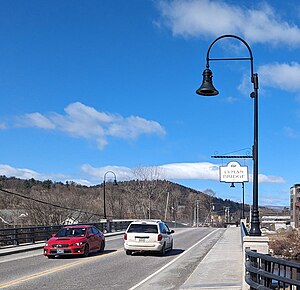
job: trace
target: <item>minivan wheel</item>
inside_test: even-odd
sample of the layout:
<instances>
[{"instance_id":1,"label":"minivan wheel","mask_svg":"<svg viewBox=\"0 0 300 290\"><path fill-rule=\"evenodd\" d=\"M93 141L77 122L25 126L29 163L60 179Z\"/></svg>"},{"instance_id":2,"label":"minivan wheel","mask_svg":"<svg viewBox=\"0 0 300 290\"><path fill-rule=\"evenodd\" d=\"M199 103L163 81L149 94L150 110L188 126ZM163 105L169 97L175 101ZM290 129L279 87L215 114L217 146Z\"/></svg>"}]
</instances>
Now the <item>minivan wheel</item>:
<instances>
[{"instance_id":1,"label":"minivan wheel","mask_svg":"<svg viewBox=\"0 0 300 290\"><path fill-rule=\"evenodd\" d=\"M172 251L173 249L173 242L172 240L171 245L169 250Z\"/></svg>"},{"instance_id":2,"label":"minivan wheel","mask_svg":"<svg viewBox=\"0 0 300 290\"><path fill-rule=\"evenodd\" d=\"M165 254L165 243L159 253L160 256L164 256Z\"/></svg>"},{"instance_id":3,"label":"minivan wheel","mask_svg":"<svg viewBox=\"0 0 300 290\"><path fill-rule=\"evenodd\" d=\"M132 251L130 250L126 250L126 255L132 255Z\"/></svg>"}]
</instances>

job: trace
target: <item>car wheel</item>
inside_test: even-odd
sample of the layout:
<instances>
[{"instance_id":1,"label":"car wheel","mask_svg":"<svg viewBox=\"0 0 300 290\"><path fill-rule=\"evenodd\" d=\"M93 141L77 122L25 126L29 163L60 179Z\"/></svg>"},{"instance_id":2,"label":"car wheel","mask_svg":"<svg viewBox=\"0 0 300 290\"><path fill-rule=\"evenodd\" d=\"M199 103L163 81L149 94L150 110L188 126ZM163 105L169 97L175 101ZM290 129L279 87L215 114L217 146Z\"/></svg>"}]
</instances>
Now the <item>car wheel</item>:
<instances>
[{"instance_id":1,"label":"car wheel","mask_svg":"<svg viewBox=\"0 0 300 290\"><path fill-rule=\"evenodd\" d=\"M132 251L130 250L126 250L126 255L132 255Z\"/></svg>"},{"instance_id":2,"label":"car wheel","mask_svg":"<svg viewBox=\"0 0 300 290\"><path fill-rule=\"evenodd\" d=\"M48 260L49 259L52 259L56 256L48 255L47 255Z\"/></svg>"},{"instance_id":3,"label":"car wheel","mask_svg":"<svg viewBox=\"0 0 300 290\"><path fill-rule=\"evenodd\" d=\"M99 252L103 252L105 247L105 241L102 241L100 247Z\"/></svg>"},{"instance_id":4,"label":"car wheel","mask_svg":"<svg viewBox=\"0 0 300 290\"><path fill-rule=\"evenodd\" d=\"M159 253L160 256L164 256L165 254L165 250L166 252L165 247L165 243Z\"/></svg>"},{"instance_id":5,"label":"car wheel","mask_svg":"<svg viewBox=\"0 0 300 290\"><path fill-rule=\"evenodd\" d=\"M86 257L90 256L89 255L89 246L87 243L84 248L83 256Z\"/></svg>"}]
</instances>

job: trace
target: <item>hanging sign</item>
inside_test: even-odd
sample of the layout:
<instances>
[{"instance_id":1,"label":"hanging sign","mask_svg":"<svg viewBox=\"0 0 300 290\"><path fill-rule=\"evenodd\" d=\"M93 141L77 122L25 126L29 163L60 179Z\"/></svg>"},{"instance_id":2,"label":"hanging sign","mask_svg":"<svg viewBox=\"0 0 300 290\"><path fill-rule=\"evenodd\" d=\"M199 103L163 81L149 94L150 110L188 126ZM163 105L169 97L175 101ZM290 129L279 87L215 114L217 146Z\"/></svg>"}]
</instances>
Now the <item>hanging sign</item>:
<instances>
[{"instance_id":1,"label":"hanging sign","mask_svg":"<svg viewBox=\"0 0 300 290\"><path fill-rule=\"evenodd\" d=\"M233 183L237 183L248 182L248 167L246 166L241 166L238 162L234 161L227 163L227 166L220 166L220 182Z\"/></svg>"}]
</instances>

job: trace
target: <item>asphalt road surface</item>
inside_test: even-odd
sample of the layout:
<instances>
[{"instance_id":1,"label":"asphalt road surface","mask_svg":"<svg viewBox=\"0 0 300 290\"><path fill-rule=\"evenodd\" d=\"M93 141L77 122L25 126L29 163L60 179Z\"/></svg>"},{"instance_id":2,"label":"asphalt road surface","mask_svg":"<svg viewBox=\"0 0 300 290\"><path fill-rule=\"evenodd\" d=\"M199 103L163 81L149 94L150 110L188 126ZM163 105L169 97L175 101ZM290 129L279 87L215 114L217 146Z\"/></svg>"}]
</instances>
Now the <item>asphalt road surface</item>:
<instances>
[{"instance_id":1,"label":"asphalt road surface","mask_svg":"<svg viewBox=\"0 0 300 290\"><path fill-rule=\"evenodd\" d=\"M107 289L179 289L181 285L185 282L206 254L222 235L225 229L203 228L175 228L174 241L174 249L162 257L157 255L144 253L137 253L128 257L123 249L123 236L106 237L106 247L104 252L99 254L93 254L86 258L72 257L61 257L54 259L49 259L43 256L41 249L33 251L5 256L0 257L0 289L40 290L53 289L63 290L86 289L92 290Z\"/></svg>"}]
</instances>

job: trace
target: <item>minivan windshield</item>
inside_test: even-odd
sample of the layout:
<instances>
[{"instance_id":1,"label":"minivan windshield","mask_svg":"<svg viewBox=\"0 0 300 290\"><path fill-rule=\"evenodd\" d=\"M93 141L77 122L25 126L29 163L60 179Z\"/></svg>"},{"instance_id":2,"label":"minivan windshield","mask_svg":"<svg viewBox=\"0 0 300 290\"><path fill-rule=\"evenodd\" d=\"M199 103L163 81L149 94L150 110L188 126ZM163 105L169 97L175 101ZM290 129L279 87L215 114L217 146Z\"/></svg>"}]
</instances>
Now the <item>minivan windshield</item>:
<instances>
[{"instance_id":1,"label":"minivan windshield","mask_svg":"<svg viewBox=\"0 0 300 290\"><path fill-rule=\"evenodd\" d=\"M131 224L127 232L130 233L158 233L158 229L157 225L145 224Z\"/></svg>"}]
</instances>

